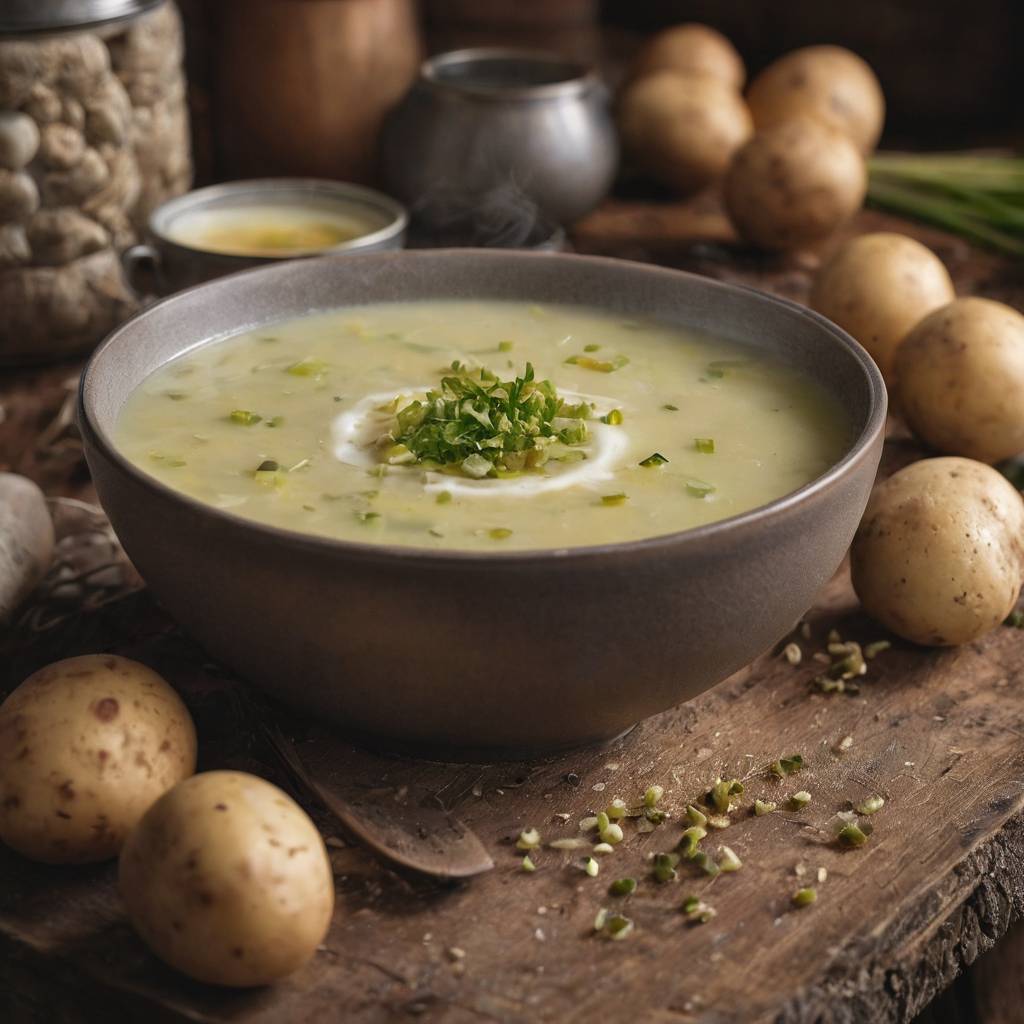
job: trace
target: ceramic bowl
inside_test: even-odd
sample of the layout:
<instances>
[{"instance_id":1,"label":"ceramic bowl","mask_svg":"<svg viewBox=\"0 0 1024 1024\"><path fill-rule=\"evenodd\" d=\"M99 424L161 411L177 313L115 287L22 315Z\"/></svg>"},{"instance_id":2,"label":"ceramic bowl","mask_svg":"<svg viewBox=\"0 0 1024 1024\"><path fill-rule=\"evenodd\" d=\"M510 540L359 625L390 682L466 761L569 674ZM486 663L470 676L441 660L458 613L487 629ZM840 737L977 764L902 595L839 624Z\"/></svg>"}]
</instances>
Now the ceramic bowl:
<instances>
[{"instance_id":1,"label":"ceramic bowl","mask_svg":"<svg viewBox=\"0 0 1024 1024\"><path fill-rule=\"evenodd\" d=\"M101 501L126 550L160 601L213 655L271 694L354 733L455 753L471 750L497 756L563 749L613 737L647 716L693 697L751 661L791 629L841 563L865 507L881 452L887 393L871 357L842 330L804 307L743 287L640 263L562 254L463 249L370 254L296 261L220 279L158 303L115 331L95 353L83 377L78 412L86 453ZM600 546L501 553L445 552L332 540L264 525L215 509L168 488L129 462L118 450L113 429L126 398L147 374L181 353L211 339L317 310L365 302L481 298L582 304L624 315L643 315L754 346L812 375L849 414L852 429L849 447L824 475L777 501L722 521L665 536Z\"/></svg>"}]
</instances>

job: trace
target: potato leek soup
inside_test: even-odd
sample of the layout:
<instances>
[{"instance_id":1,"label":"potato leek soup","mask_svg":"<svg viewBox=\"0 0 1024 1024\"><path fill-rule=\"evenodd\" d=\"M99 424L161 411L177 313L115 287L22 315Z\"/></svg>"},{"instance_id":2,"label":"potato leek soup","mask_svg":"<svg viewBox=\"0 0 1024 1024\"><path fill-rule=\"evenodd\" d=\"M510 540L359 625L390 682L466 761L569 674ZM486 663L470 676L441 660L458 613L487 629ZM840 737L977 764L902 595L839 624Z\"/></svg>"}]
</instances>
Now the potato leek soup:
<instances>
[{"instance_id":1,"label":"potato leek soup","mask_svg":"<svg viewBox=\"0 0 1024 1024\"><path fill-rule=\"evenodd\" d=\"M809 483L837 460L849 438L847 417L812 380L749 349L669 326L576 307L512 302L447 300L370 305L311 315L200 346L152 373L129 398L117 423L118 443L128 458L164 483L215 507L271 525L352 541L427 548L489 550L560 548L626 541L671 533L755 508Z\"/></svg>"}]
</instances>

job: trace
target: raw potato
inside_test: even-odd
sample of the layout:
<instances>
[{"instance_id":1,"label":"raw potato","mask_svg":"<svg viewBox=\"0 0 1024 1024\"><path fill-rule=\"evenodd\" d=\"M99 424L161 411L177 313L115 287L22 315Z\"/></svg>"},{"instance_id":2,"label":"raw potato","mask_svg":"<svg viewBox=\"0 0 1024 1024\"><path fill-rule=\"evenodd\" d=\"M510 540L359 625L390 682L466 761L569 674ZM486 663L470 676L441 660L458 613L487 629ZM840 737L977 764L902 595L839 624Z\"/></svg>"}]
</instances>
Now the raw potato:
<instances>
[{"instance_id":1,"label":"raw potato","mask_svg":"<svg viewBox=\"0 0 1024 1024\"><path fill-rule=\"evenodd\" d=\"M784 123L758 133L737 152L724 181L724 201L733 224L744 239L765 249L791 250L826 237L858 211L868 186L865 161L847 137L814 121L803 119Z\"/></svg>"},{"instance_id":2,"label":"raw potato","mask_svg":"<svg viewBox=\"0 0 1024 1024\"><path fill-rule=\"evenodd\" d=\"M268 984L298 969L312 957L328 930L334 903L333 875L325 846L316 828L300 807L278 788L255 776L233 771L216 771L199 774L178 785L151 808L128 839L121 856L119 884L131 921L148 946L168 964L201 981L238 987Z\"/></svg>"},{"instance_id":3,"label":"raw potato","mask_svg":"<svg viewBox=\"0 0 1024 1024\"><path fill-rule=\"evenodd\" d=\"M937 450L992 463L1024 452L1024 317L1011 307L992 300L972 297L959 299L929 315L911 332L897 352L895 371L900 407L909 426L926 443Z\"/></svg>"},{"instance_id":4,"label":"raw potato","mask_svg":"<svg viewBox=\"0 0 1024 1024\"><path fill-rule=\"evenodd\" d=\"M44 496L38 487L25 477L9 473L0 473L0 622L6 621L44 576L52 563L55 543L54 529Z\"/></svg>"},{"instance_id":5,"label":"raw potato","mask_svg":"<svg viewBox=\"0 0 1024 1024\"><path fill-rule=\"evenodd\" d=\"M947 457L920 461L901 470L875 489L851 549L852 582L866 612L898 635L919 644L944 646L962 644L976 639L1000 624L1014 608L1024 574L1024 503L1020 494L1003 476L989 466L968 459Z\"/></svg>"},{"instance_id":6,"label":"raw potato","mask_svg":"<svg viewBox=\"0 0 1024 1024\"><path fill-rule=\"evenodd\" d=\"M748 89L747 100L758 131L797 117L810 117L846 134L864 155L872 153L881 134L885 115L885 102L881 87L871 67L853 52L838 46L822 45L798 49L778 59L758 74Z\"/></svg>"},{"instance_id":7,"label":"raw potato","mask_svg":"<svg viewBox=\"0 0 1024 1024\"><path fill-rule=\"evenodd\" d=\"M189 713L173 689L156 673L138 662L112 655L89 655L58 661L29 676L0 706L0 840L29 858L48 863L86 863L116 857L128 833L155 800L195 770L196 734Z\"/></svg>"},{"instance_id":8,"label":"raw potato","mask_svg":"<svg viewBox=\"0 0 1024 1024\"><path fill-rule=\"evenodd\" d=\"M702 76L716 79L736 90L742 89L746 75L742 58L729 40L714 28L697 23L687 23L668 28L653 36L638 54L633 66L634 78L662 70L671 70L689 76Z\"/></svg>"},{"instance_id":9,"label":"raw potato","mask_svg":"<svg viewBox=\"0 0 1024 1024\"><path fill-rule=\"evenodd\" d=\"M882 232L858 236L845 243L819 271L811 291L810 306L852 334L873 357L891 388L893 377L893 360L897 348L913 327L930 312L953 301L955 294L953 283L943 263L930 249L913 239L895 233Z\"/></svg>"},{"instance_id":10,"label":"raw potato","mask_svg":"<svg viewBox=\"0 0 1024 1024\"><path fill-rule=\"evenodd\" d=\"M659 71L633 82L621 96L618 111L618 122L624 148L650 173L667 185L682 192L697 191L721 177L726 171L735 152L752 134L752 123L744 101L737 91L713 78L684 76L672 71Z\"/></svg>"}]
</instances>

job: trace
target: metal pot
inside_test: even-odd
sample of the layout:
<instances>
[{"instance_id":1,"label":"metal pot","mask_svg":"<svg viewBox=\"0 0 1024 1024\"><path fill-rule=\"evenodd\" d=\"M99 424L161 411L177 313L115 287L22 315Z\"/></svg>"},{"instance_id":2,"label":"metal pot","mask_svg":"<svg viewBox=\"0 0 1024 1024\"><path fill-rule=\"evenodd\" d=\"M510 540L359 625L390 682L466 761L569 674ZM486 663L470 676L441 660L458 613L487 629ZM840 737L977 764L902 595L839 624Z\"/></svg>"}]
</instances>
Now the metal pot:
<instances>
[{"instance_id":1,"label":"metal pot","mask_svg":"<svg viewBox=\"0 0 1024 1024\"><path fill-rule=\"evenodd\" d=\"M594 208L609 189L617 166L618 148L605 87L594 72L580 64L541 52L484 48L449 52L424 61L417 82L385 122L381 139L382 174L389 190L409 205L415 222L442 230L449 220L464 218L466 209L486 209L499 201L507 204L510 188L535 215L558 223L570 223Z\"/></svg>"}]
</instances>

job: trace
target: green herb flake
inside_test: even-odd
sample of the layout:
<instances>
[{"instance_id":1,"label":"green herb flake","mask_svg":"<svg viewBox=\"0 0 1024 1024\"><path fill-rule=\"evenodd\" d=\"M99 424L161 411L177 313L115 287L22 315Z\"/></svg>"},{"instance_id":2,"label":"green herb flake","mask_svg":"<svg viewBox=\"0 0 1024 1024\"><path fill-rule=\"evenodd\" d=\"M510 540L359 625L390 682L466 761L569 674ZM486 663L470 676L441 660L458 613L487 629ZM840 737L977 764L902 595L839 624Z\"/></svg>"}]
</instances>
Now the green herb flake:
<instances>
[{"instance_id":1,"label":"green herb flake","mask_svg":"<svg viewBox=\"0 0 1024 1024\"><path fill-rule=\"evenodd\" d=\"M705 903L696 896L689 896L682 902L682 910L689 918L691 923L696 924L706 924L716 916L716 912L713 907Z\"/></svg>"},{"instance_id":2,"label":"green herb flake","mask_svg":"<svg viewBox=\"0 0 1024 1024\"><path fill-rule=\"evenodd\" d=\"M613 846L621 843L624 837L624 833L621 825L614 823L610 823L599 830L599 835L602 842Z\"/></svg>"},{"instance_id":3,"label":"green herb flake","mask_svg":"<svg viewBox=\"0 0 1024 1024\"><path fill-rule=\"evenodd\" d=\"M584 352L591 353L599 350L602 346L599 344L594 343L590 343L584 346Z\"/></svg>"},{"instance_id":4,"label":"green herb flake","mask_svg":"<svg viewBox=\"0 0 1024 1024\"><path fill-rule=\"evenodd\" d=\"M804 765L802 754L793 754L779 759L770 766L770 770L780 779L802 769Z\"/></svg>"},{"instance_id":5,"label":"green herb flake","mask_svg":"<svg viewBox=\"0 0 1024 1024\"><path fill-rule=\"evenodd\" d=\"M592 856L583 859L581 866L584 873L591 877L596 877L599 873L600 868L597 860Z\"/></svg>"},{"instance_id":6,"label":"green herb flake","mask_svg":"<svg viewBox=\"0 0 1024 1024\"><path fill-rule=\"evenodd\" d=\"M715 450L715 443L713 438L694 438L694 446L697 452L704 454L714 454Z\"/></svg>"},{"instance_id":7,"label":"green herb flake","mask_svg":"<svg viewBox=\"0 0 1024 1024\"><path fill-rule=\"evenodd\" d=\"M187 461L177 456L167 455L156 452L149 452L149 458L155 462L159 463L168 468L179 468L187 465Z\"/></svg>"},{"instance_id":8,"label":"green herb flake","mask_svg":"<svg viewBox=\"0 0 1024 1024\"><path fill-rule=\"evenodd\" d=\"M528 873L536 872L536 866L530 856L528 854L522 858L521 865L521 871Z\"/></svg>"},{"instance_id":9,"label":"green herb flake","mask_svg":"<svg viewBox=\"0 0 1024 1024\"><path fill-rule=\"evenodd\" d=\"M619 897L631 895L637 888L638 883L635 878L627 877L616 880L610 884L609 889L610 895Z\"/></svg>"},{"instance_id":10,"label":"green herb flake","mask_svg":"<svg viewBox=\"0 0 1024 1024\"><path fill-rule=\"evenodd\" d=\"M598 360L586 355L574 355L565 360L566 364L575 365L597 372L611 373L629 364L628 356L618 355L609 360Z\"/></svg>"},{"instance_id":11,"label":"green herb flake","mask_svg":"<svg viewBox=\"0 0 1024 1024\"><path fill-rule=\"evenodd\" d=\"M660 785L655 784L647 788L644 795L644 801L645 807L654 808L664 795L664 788Z\"/></svg>"},{"instance_id":12,"label":"green herb flake","mask_svg":"<svg viewBox=\"0 0 1024 1024\"><path fill-rule=\"evenodd\" d=\"M674 880L678 877L676 869L681 859L678 854L670 853L655 853L652 859L652 874L657 882L663 884Z\"/></svg>"},{"instance_id":13,"label":"green herb flake","mask_svg":"<svg viewBox=\"0 0 1024 1024\"><path fill-rule=\"evenodd\" d=\"M514 342L510 340L503 340L499 342L497 347L499 352L510 352L514 347Z\"/></svg>"},{"instance_id":14,"label":"green herb flake","mask_svg":"<svg viewBox=\"0 0 1024 1024\"><path fill-rule=\"evenodd\" d=\"M699 844L707 835L706 829L702 826L698 825L693 825L684 830L677 847L685 858L691 859L697 851Z\"/></svg>"},{"instance_id":15,"label":"green herb flake","mask_svg":"<svg viewBox=\"0 0 1024 1024\"><path fill-rule=\"evenodd\" d=\"M498 527L488 530L488 535L491 539L498 540L503 540L513 535L513 532L510 528Z\"/></svg>"},{"instance_id":16,"label":"green herb flake","mask_svg":"<svg viewBox=\"0 0 1024 1024\"><path fill-rule=\"evenodd\" d=\"M440 491L437 495L435 500L437 504L447 504L452 502L452 495L450 491Z\"/></svg>"},{"instance_id":17,"label":"green herb flake","mask_svg":"<svg viewBox=\"0 0 1024 1024\"><path fill-rule=\"evenodd\" d=\"M630 919L622 915L616 914L611 914L605 919L603 930L609 939L616 941L620 941L625 939L634 931L634 922Z\"/></svg>"},{"instance_id":18,"label":"green herb flake","mask_svg":"<svg viewBox=\"0 0 1024 1024\"><path fill-rule=\"evenodd\" d=\"M815 902L817 898L817 892L815 888L811 887L805 887L797 890L793 895L792 902L798 908L807 907Z\"/></svg>"},{"instance_id":19,"label":"green herb flake","mask_svg":"<svg viewBox=\"0 0 1024 1024\"><path fill-rule=\"evenodd\" d=\"M892 645L890 640L879 640L867 644L863 649L863 656L868 659L873 659L883 652L890 649ZM1021 622L1024 623L1024 614L1022 614Z\"/></svg>"},{"instance_id":20,"label":"green herb flake","mask_svg":"<svg viewBox=\"0 0 1024 1024\"><path fill-rule=\"evenodd\" d=\"M812 798L810 792L803 790L792 794L788 802L789 809L795 811L801 810L809 804Z\"/></svg>"},{"instance_id":21,"label":"green herb flake","mask_svg":"<svg viewBox=\"0 0 1024 1024\"><path fill-rule=\"evenodd\" d=\"M516 847L520 850L527 851L535 849L541 845L541 837L539 831L535 828L528 828L521 831L516 841Z\"/></svg>"},{"instance_id":22,"label":"green herb flake","mask_svg":"<svg viewBox=\"0 0 1024 1024\"><path fill-rule=\"evenodd\" d=\"M743 865L741 860L735 852L729 847L724 845L719 847L718 854L719 852L718 864L720 871L724 873L733 873L741 869Z\"/></svg>"},{"instance_id":23,"label":"green herb flake","mask_svg":"<svg viewBox=\"0 0 1024 1024\"><path fill-rule=\"evenodd\" d=\"M610 425L617 426L623 424L623 413L618 409L613 409L600 418L601 422Z\"/></svg>"},{"instance_id":24,"label":"green herb flake","mask_svg":"<svg viewBox=\"0 0 1024 1024\"><path fill-rule=\"evenodd\" d=\"M714 485L694 477L690 477L685 480L685 485L687 493L694 497L702 499L715 492L716 489Z\"/></svg>"},{"instance_id":25,"label":"green herb flake","mask_svg":"<svg viewBox=\"0 0 1024 1024\"><path fill-rule=\"evenodd\" d=\"M884 797L873 795L867 798L858 805L855 809L858 814L869 816L874 814L881 810L885 803Z\"/></svg>"},{"instance_id":26,"label":"green herb flake","mask_svg":"<svg viewBox=\"0 0 1024 1024\"><path fill-rule=\"evenodd\" d=\"M364 524L368 524L376 521L381 518L381 514L377 512L367 511L359 511L355 513L356 519Z\"/></svg>"},{"instance_id":27,"label":"green herb flake","mask_svg":"<svg viewBox=\"0 0 1024 1024\"><path fill-rule=\"evenodd\" d=\"M621 492L615 494L605 495L601 497L601 504L610 507L619 506L625 503L628 499L628 495Z\"/></svg>"},{"instance_id":28,"label":"green herb flake","mask_svg":"<svg viewBox=\"0 0 1024 1024\"><path fill-rule=\"evenodd\" d=\"M293 376L304 377L320 377L329 369L328 364L322 361L307 358L294 363L285 368L285 372Z\"/></svg>"},{"instance_id":29,"label":"green herb flake","mask_svg":"<svg viewBox=\"0 0 1024 1024\"><path fill-rule=\"evenodd\" d=\"M707 816L698 808L694 805L689 805L686 810L686 816L688 820L692 825L703 826L707 825Z\"/></svg>"},{"instance_id":30,"label":"green herb flake","mask_svg":"<svg viewBox=\"0 0 1024 1024\"><path fill-rule=\"evenodd\" d=\"M870 827L863 828L855 823L851 822L844 825L839 831L837 835L838 842L842 845L851 848L858 848L863 846L867 843L870 832Z\"/></svg>"},{"instance_id":31,"label":"green herb flake","mask_svg":"<svg viewBox=\"0 0 1024 1024\"><path fill-rule=\"evenodd\" d=\"M757 817L769 814L773 812L778 808L776 802L764 801L755 798L754 805L754 813Z\"/></svg>"},{"instance_id":32,"label":"green herb flake","mask_svg":"<svg viewBox=\"0 0 1024 1024\"><path fill-rule=\"evenodd\" d=\"M640 466L647 468L658 466L668 463L669 460L659 453L655 452L639 463Z\"/></svg>"},{"instance_id":33,"label":"green herb flake","mask_svg":"<svg viewBox=\"0 0 1024 1024\"><path fill-rule=\"evenodd\" d=\"M618 797L614 797L605 812L610 820L616 820L624 818L628 815L628 807L625 801Z\"/></svg>"},{"instance_id":34,"label":"green herb flake","mask_svg":"<svg viewBox=\"0 0 1024 1024\"><path fill-rule=\"evenodd\" d=\"M700 849L690 860L706 874L711 877L715 877L721 873L721 869L718 864L714 861L710 855Z\"/></svg>"},{"instance_id":35,"label":"green herb flake","mask_svg":"<svg viewBox=\"0 0 1024 1024\"><path fill-rule=\"evenodd\" d=\"M251 426L261 422L262 416L247 410L236 409L230 413L228 419L233 423L246 426Z\"/></svg>"}]
</instances>

